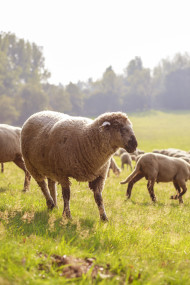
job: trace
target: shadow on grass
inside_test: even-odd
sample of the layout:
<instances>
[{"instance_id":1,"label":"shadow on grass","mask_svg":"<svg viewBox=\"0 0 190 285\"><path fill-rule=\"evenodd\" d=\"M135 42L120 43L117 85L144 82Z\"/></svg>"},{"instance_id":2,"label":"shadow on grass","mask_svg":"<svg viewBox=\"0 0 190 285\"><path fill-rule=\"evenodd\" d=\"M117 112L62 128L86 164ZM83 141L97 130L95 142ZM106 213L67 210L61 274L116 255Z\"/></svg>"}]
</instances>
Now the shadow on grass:
<instances>
[{"instance_id":1,"label":"shadow on grass","mask_svg":"<svg viewBox=\"0 0 190 285\"><path fill-rule=\"evenodd\" d=\"M185 203L185 201L183 204L179 204L179 202L177 201L174 202L174 201L169 204L163 203L165 202L158 201L154 203L155 202L148 201L150 202L146 201L140 202L138 200L138 202L131 199L126 199L125 202L127 203L131 203L135 205L142 206L150 207L151 206L160 207L164 207L169 206L174 208L181 207L188 207L189 209L189 203ZM168 199L171 201L173 200Z\"/></svg>"},{"instance_id":2,"label":"shadow on grass","mask_svg":"<svg viewBox=\"0 0 190 285\"><path fill-rule=\"evenodd\" d=\"M25 235L26 236L34 235L42 237L51 238L56 239L57 238L61 240L64 236L65 241L69 243L74 242L75 240L79 241L81 236L81 232L85 231L87 228L89 232L92 232L94 227L95 221L88 218L68 220L62 216L58 218L54 218L50 211L44 210L35 212L34 216L30 220L30 211L28 218L23 211L21 212L17 212L13 217L9 216L8 221L4 225L9 233L13 236Z\"/></svg>"},{"instance_id":3,"label":"shadow on grass","mask_svg":"<svg viewBox=\"0 0 190 285\"><path fill-rule=\"evenodd\" d=\"M0 193L6 192L7 190L8 189L4 187L0 187Z\"/></svg>"}]
</instances>

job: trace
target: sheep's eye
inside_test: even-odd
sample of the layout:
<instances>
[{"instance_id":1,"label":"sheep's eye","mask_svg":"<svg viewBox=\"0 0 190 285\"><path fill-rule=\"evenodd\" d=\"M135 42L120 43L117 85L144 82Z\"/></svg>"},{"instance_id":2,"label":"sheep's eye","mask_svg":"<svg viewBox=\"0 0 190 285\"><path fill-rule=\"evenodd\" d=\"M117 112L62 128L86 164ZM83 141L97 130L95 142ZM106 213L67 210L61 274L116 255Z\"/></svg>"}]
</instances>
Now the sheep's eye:
<instances>
[{"instance_id":1,"label":"sheep's eye","mask_svg":"<svg viewBox=\"0 0 190 285\"><path fill-rule=\"evenodd\" d=\"M128 133L129 131L127 128L123 127L122 126L121 131L122 135L124 133Z\"/></svg>"},{"instance_id":2,"label":"sheep's eye","mask_svg":"<svg viewBox=\"0 0 190 285\"><path fill-rule=\"evenodd\" d=\"M127 129L123 127L120 129L121 133L124 133L126 130Z\"/></svg>"}]
</instances>

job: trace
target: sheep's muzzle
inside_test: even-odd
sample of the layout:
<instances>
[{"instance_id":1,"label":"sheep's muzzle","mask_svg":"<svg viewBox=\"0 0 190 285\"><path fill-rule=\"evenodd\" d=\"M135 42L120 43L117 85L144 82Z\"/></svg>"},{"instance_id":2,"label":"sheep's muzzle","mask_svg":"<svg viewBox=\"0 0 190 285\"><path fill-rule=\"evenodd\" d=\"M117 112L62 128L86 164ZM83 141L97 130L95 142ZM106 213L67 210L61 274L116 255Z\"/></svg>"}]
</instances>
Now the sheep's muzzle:
<instances>
[{"instance_id":1,"label":"sheep's muzzle","mask_svg":"<svg viewBox=\"0 0 190 285\"><path fill-rule=\"evenodd\" d=\"M137 141L136 138L133 134L130 138L130 139L127 144L126 146L125 144L125 150L126 148L127 152L131 153L135 151L137 147L138 143L137 145Z\"/></svg>"}]
</instances>

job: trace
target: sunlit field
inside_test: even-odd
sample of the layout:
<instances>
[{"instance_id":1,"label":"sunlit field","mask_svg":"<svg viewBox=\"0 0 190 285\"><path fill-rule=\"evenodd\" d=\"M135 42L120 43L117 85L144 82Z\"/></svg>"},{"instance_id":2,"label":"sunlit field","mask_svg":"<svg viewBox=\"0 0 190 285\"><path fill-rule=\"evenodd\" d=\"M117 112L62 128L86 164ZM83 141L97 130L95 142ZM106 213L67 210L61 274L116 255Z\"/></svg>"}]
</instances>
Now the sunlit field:
<instances>
[{"instance_id":1,"label":"sunlit field","mask_svg":"<svg viewBox=\"0 0 190 285\"><path fill-rule=\"evenodd\" d=\"M150 199L144 178L135 184L132 193L131 200L126 201L125 195L127 184L121 186L120 182L129 175L131 171L126 169L117 178L112 171L107 179L103 193L104 205L110 222L106 223L100 222L98 209L95 203L93 196L86 183L79 183L72 180L70 204L72 219L68 221L62 218L63 205L60 185L58 185L58 209L47 211L45 200L35 181L32 178L30 191L26 193L22 192L24 177L23 172L12 163L6 163L4 173L0 173L0 284L104 284L190 284L190 182L186 182L188 190L184 197L184 204L179 205L178 201L170 200L170 196L176 193L172 183L161 183L155 185L155 192L158 202L154 205ZM157 148L161 149L172 147L190 151L190 113L174 113L151 112L142 114L129 114L139 143L138 147L147 152ZM59 261L64 255L81 261L77 268L71 267L73 271L69 273L68 266ZM80 276L76 274L80 267L85 267L88 260L88 270ZM121 165L119 157L115 157L117 164Z\"/></svg>"}]
</instances>

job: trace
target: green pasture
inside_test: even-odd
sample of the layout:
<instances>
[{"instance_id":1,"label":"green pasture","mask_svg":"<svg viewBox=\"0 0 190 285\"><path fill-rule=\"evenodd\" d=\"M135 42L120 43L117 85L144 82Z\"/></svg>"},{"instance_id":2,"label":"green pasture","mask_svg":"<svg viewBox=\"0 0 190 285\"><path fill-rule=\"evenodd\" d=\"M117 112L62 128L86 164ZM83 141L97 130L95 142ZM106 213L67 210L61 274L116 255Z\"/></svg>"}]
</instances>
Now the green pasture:
<instances>
[{"instance_id":1,"label":"green pasture","mask_svg":"<svg viewBox=\"0 0 190 285\"><path fill-rule=\"evenodd\" d=\"M120 181L130 175L130 170L125 169L117 178L112 171L107 179L103 193L105 208L109 219L108 223L100 222L98 210L93 197L93 193L88 188L86 183L79 183L72 180L70 204L72 219L68 221L62 218L63 205L60 186L58 184L58 209L47 211L45 200L35 181L32 178L30 191L26 193L22 192L24 176L21 170L12 163L6 163L4 173L0 173L0 284L6 285L23 284L144 284L190 284L190 190L185 194L183 204L179 206L178 201L168 199L175 191L172 183L161 183L155 185L155 192L158 202L154 205L150 199L146 186L146 180L142 179L134 186L130 202L125 200L126 185L120 185ZM190 150L190 113L165 113L153 112L129 115L133 125L139 144L139 148L147 152L157 148L167 148L171 147ZM67 278L63 273L66 267L53 262L54 255L62 256L64 255L75 258L91 258L93 262L87 273L79 277ZM117 163L120 167L120 157L115 157ZM188 189L190 189L190 182L186 182ZM93 274L96 265L99 270Z\"/></svg>"}]
</instances>

